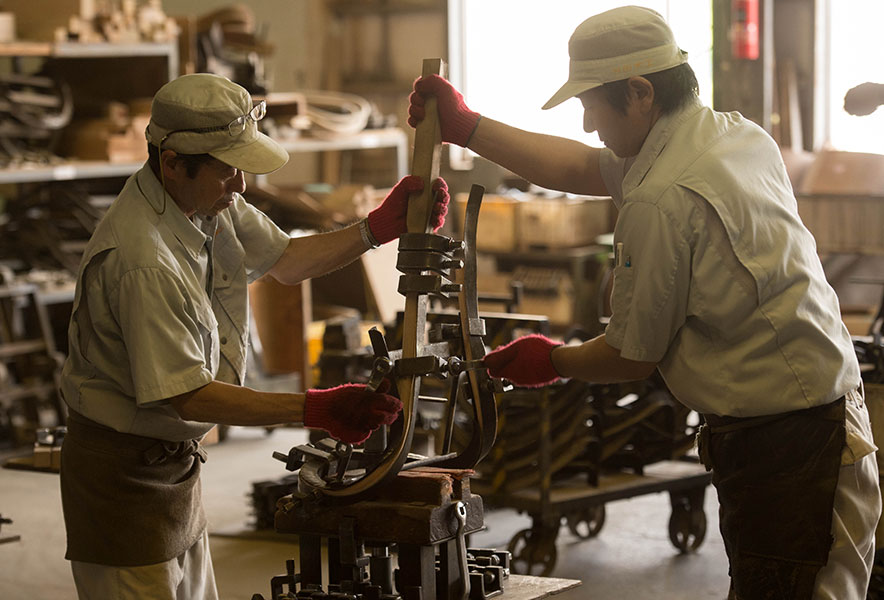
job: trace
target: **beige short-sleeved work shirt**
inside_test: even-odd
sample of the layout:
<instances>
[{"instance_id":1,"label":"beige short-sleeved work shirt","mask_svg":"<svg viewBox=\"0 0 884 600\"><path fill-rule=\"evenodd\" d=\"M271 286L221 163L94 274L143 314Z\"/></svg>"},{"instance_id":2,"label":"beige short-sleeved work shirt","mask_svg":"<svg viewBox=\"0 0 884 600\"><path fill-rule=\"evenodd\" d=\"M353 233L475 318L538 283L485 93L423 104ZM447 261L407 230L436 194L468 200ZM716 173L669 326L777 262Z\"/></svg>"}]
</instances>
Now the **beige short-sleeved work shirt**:
<instances>
[{"instance_id":1,"label":"beige short-sleeved work shirt","mask_svg":"<svg viewBox=\"0 0 884 600\"><path fill-rule=\"evenodd\" d=\"M741 417L780 413L828 403L860 385L859 367L849 335L841 320L838 299L826 280L812 236L799 219L796 202L778 147L762 129L736 113L718 113L696 102L657 121L636 158L624 161L605 149L600 160L604 180L619 210L614 239L621 257L615 267L611 317L605 339L627 359L655 362L671 390L680 401L698 412Z\"/></svg>"},{"instance_id":2,"label":"beige short-sleeved work shirt","mask_svg":"<svg viewBox=\"0 0 884 600\"><path fill-rule=\"evenodd\" d=\"M184 421L168 403L168 398L199 388L216 379L232 383L242 383L248 339L248 309L247 284L267 272L282 254L290 238L267 217L238 195L233 204L214 218L189 220L163 191L153 172L146 165L129 179L91 238L81 263L69 332L69 355L63 368L62 392L67 405L90 419L122 432L175 441L199 437L209 430L213 424Z\"/></svg>"}]
</instances>

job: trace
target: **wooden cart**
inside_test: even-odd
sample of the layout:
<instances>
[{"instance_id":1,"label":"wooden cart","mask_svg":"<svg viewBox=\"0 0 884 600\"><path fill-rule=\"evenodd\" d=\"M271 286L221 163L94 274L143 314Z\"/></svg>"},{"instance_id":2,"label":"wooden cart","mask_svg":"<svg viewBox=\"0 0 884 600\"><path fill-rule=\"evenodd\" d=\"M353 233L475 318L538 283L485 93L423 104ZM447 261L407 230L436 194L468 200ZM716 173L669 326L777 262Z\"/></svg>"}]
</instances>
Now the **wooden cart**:
<instances>
[{"instance_id":1,"label":"wooden cart","mask_svg":"<svg viewBox=\"0 0 884 600\"><path fill-rule=\"evenodd\" d=\"M643 474L624 472L601 475L598 486L588 486L584 478L576 477L572 480L557 483L547 488L533 488L499 495L483 491L478 481L474 481L473 488L491 506L513 508L532 517L532 526L517 532L510 540L508 548L512 555L513 572L548 577L555 567L557 556L556 541L563 519L573 534L582 539L590 539L600 532L605 521L605 503L652 493L668 492L671 504L671 515L669 521L669 536L672 543L679 551L686 553L698 549L705 537L707 521L704 509L704 495L712 476L698 463L678 460L660 462L646 467Z\"/></svg>"},{"instance_id":2,"label":"wooden cart","mask_svg":"<svg viewBox=\"0 0 884 600\"><path fill-rule=\"evenodd\" d=\"M500 407L498 439L490 455L478 466L479 476L472 480L472 489L491 506L515 509L532 517L532 527L517 532L509 543L514 573L544 576L552 574L557 558L556 539L563 520L576 536L586 540L598 534L605 521L605 503L652 493L669 492L672 509L669 525L670 540L681 553L696 550L705 538L706 518L703 506L706 487L711 481L711 474L690 455L695 427L686 425L686 414L665 391L649 384L636 388L643 401L618 406L600 401L599 396L617 397L624 389L600 391L574 381L565 385L507 395Z\"/></svg>"}]
</instances>

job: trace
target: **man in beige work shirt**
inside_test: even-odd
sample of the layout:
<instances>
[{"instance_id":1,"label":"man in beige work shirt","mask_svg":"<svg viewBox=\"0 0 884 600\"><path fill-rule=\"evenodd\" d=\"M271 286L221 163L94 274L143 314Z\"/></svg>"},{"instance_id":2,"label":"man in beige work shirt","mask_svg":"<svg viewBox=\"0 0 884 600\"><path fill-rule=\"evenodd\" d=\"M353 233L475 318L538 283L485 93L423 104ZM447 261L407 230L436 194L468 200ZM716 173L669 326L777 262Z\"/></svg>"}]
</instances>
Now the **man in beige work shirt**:
<instances>
[{"instance_id":1,"label":"man in beige work shirt","mask_svg":"<svg viewBox=\"0 0 884 600\"><path fill-rule=\"evenodd\" d=\"M584 106L584 130L597 132L606 149L517 129L472 112L448 82L434 75L416 82L409 113L412 125L423 118L425 95L437 96L443 140L467 147L540 186L578 194L611 196L619 211L614 233L615 257L612 315L604 334L579 346L564 346L542 336L526 336L485 356L490 373L523 385L543 385L562 376L603 383L645 379L657 368L679 401L703 414L706 422L699 440L701 459L711 469L720 504L720 526L730 563L731 598L863 600L871 573L875 526L882 511L876 464L857 360L848 332L841 321L837 296L825 279L812 236L802 224L781 155L770 136L737 113L718 113L700 104L695 77L664 19L653 10L631 6L600 13L579 25L569 41L570 77L544 109L576 96Z\"/></svg>"},{"instance_id":2,"label":"man in beige work shirt","mask_svg":"<svg viewBox=\"0 0 884 600\"><path fill-rule=\"evenodd\" d=\"M247 284L266 274L290 285L344 266L370 248L397 238L404 230L408 194L423 188L420 178L405 177L364 221L333 232L292 239L244 199L245 173L269 173L287 162L287 152L256 128L266 109L263 102L254 105L246 90L224 78L209 74L185 75L165 85L154 98L147 135L150 160L128 182L90 239L81 264L69 332L69 355L63 369L62 394L70 410L69 427L62 451L61 484L68 553L80 599L217 599L200 492L200 464L206 457L198 442L214 424L251 425L298 423L325 429L342 441L359 444L379 425L392 423L401 408L399 399L352 384L301 393L265 393L243 387L248 329ZM434 225L442 225L448 201L446 185L438 179Z\"/></svg>"}]
</instances>

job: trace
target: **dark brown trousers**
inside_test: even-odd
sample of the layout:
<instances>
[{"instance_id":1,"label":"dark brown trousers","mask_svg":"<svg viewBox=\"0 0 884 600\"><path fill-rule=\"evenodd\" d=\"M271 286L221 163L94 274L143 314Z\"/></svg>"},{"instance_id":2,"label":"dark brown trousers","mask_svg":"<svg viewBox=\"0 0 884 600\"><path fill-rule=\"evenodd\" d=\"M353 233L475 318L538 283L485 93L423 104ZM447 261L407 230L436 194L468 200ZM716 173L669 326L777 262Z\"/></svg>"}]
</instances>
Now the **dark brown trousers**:
<instances>
[{"instance_id":1,"label":"dark brown trousers","mask_svg":"<svg viewBox=\"0 0 884 600\"><path fill-rule=\"evenodd\" d=\"M720 507L720 527L730 564L731 598L742 600L794 600L811 598L817 573L826 564L832 541L832 513L845 439L845 402L843 398L828 405L777 415L742 419L708 415L698 438L701 459L712 472L712 481L717 490Z\"/></svg>"}]
</instances>

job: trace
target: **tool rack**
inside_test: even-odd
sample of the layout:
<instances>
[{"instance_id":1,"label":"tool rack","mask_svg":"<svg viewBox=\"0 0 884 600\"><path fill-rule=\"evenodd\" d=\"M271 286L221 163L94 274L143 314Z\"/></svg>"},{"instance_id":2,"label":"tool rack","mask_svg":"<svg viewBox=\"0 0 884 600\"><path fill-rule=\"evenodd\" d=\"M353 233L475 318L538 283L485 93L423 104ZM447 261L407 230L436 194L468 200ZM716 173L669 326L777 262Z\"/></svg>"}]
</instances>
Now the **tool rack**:
<instances>
[{"instance_id":1,"label":"tool rack","mask_svg":"<svg viewBox=\"0 0 884 600\"><path fill-rule=\"evenodd\" d=\"M699 462L685 455L683 445L676 445L671 459L661 460L635 468L602 469L597 471L581 463L580 458L593 454L593 441L581 436L575 425L588 418L577 411L564 415L554 412L556 393L573 403L576 394L568 387L559 390L547 388L539 392L539 400L536 404L537 419L532 425L538 439L523 442L537 444L536 460L529 468L502 473L499 467L477 466L482 475L472 480L472 490L482 496L487 505L499 508L512 508L531 517L533 525L514 534L508 545L513 573L547 577L553 572L557 558L556 540L563 520L574 535L582 539L589 539L598 535L605 521L605 503L653 493L669 492L672 510L669 522L669 536L673 545L682 553L697 550L704 540L707 521L703 506L706 487L711 481L711 475ZM502 450L508 424L506 410L501 413L501 435L489 458L493 460L495 452Z\"/></svg>"}]
</instances>

